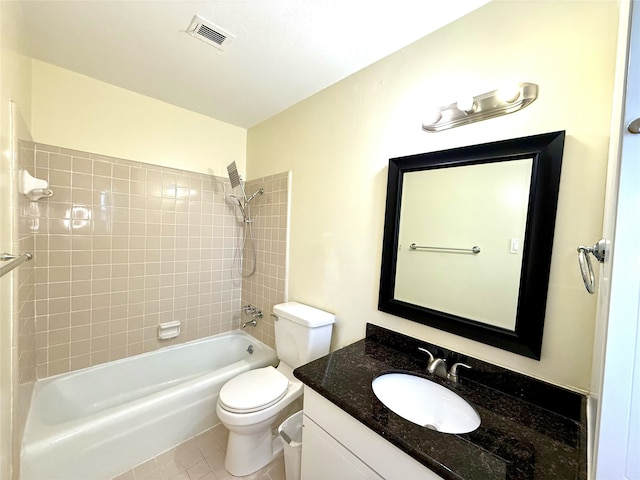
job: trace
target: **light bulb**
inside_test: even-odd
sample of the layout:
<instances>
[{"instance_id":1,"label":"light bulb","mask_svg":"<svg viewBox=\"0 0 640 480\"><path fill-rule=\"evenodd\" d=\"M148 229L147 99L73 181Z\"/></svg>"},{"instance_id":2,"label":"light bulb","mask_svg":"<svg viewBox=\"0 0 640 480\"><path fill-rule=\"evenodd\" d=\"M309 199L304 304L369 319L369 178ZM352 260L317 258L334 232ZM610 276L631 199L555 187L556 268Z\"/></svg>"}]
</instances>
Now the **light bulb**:
<instances>
[{"instance_id":1,"label":"light bulb","mask_svg":"<svg viewBox=\"0 0 640 480\"><path fill-rule=\"evenodd\" d=\"M423 117L423 125L428 126L433 125L440 121L442 117L440 110L436 108L431 108L426 111Z\"/></svg>"},{"instance_id":2,"label":"light bulb","mask_svg":"<svg viewBox=\"0 0 640 480\"><path fill-rule=\"evenodd\" d=\"M471 113L475 111L475 102L473 96L466 96L459 99L456 104L456 107L460 110L466 113Z\"/></svg>"},{"instance_id":3,"label":"light bulb","mask_svg":"<svg viewBox=\"0 0 640 480\"><path fill-rule=\"evenodd\" d=\"M499 100L504 103L512 103L516 101L520 97L521 91L520 93L520 88L518 84L510 84L502 87L498 89L496 95Z\"/></svg>"}]
</instances>

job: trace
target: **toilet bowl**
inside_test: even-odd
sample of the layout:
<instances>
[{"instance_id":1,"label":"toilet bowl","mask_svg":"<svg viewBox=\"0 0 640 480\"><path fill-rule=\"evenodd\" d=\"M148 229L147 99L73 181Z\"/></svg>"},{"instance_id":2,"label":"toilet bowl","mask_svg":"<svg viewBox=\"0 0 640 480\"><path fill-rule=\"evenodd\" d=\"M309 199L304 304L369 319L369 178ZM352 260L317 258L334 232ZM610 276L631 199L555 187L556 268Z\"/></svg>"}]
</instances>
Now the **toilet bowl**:
<instances>
[{"instance_id":1,"label":"toilet bowl","mask_svg":"<svg viewBox=\"0 0 640 480\"><path fill-rule=\"evenodd\" d=\"M283 451L283 444L273 431L279 417L285 408L303 394L303 384L294 378L289 378L279 370L283 368L282 361L278 369L267 367L250 371L247 376L243 375L236 377L223 386L216 409L217 415L229 431L225 467L228 472L236 476L245 476L262 468ZM252 389L252 394L247 394L246 389Z\"/></svg>"},{"instance_id":2,"label":"toilet bowl","mask_svg":"<svg viewBox=\"0 0 640 480\"><path fill-rule=\"evenodd\" d=\"M274 306L276 347L280 362L277 368L270 366L245 372L228 381L221 389L216 408L216 413L229 432L225 462L225 469L234 476L246 476L262 468L282 452L283 446L281 439L276 433L277 421L288 406L303 394L303 384L293 376L293 369L327 354L329 350L332 326L335 320L333 315L314 308L294 302Z\"/></svg>"}]
</instances>

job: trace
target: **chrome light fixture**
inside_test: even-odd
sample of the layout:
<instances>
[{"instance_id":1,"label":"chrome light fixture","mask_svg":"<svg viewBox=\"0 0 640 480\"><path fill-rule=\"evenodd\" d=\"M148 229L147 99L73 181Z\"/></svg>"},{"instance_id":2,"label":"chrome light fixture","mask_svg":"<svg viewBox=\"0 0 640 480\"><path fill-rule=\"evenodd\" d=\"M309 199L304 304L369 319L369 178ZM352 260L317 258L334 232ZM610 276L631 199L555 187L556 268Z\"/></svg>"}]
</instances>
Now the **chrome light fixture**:
<instances>
[{"instance_id":1,"label":"chrome light fixture","mask_svg":"<svg viewBox=\"0 0 640 480\"><path fill-rule=\"evenodd\" d=\"M519 83L512 86L496 90L476 96L461 98L456 102L433 109L425 114L422 129L429 132L436 132L479 121L516 112L530 104L538 97L538 85L530 83Z\"/></svg>"}]
</instances>

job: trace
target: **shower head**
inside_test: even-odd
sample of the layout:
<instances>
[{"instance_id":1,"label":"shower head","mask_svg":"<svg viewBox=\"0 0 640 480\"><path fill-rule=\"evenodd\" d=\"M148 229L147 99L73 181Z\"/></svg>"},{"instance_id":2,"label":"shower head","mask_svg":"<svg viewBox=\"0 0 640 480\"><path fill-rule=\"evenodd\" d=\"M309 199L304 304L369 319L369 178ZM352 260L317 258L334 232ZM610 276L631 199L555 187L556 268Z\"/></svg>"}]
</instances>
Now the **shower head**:
<instances>
[{"instance_id":1,"label":"shower head","mask_svg":"<svg viewBox=\"0 0 640 480\"><path fill-rule=\"evenodd\" d=\"M235 206L239 207L243 220L246 220L247 216L246 217L245 209L241 200L241 199L234 195L228 195L228 199L229 198L233 200L232 205Z\"/></svg>"},{"instance_id":2,"label":"shower head","mask_svg":"<svg viewBox=\"0 0 640 480\"><path fill-rule=\"evenodd\" d=\"M255 197L263 194L264 192L264 190L261 186L256 192L246 199L246 203L250 203Z\"/></svg>"},{"instance_id":3,"label":"shower head","mask_svg":"<svg viewBox=\"0 0 640 480\"><path fill-rule=\"evenodd\" d=\"M235 161L234 161L227 166L228 175L231 183L232 188L237 188L235 187L241 186L241 179L237 170L236 166Z\"/></svg>"},{"instance_id":4,"label":"shower head","mask_svg":"<svg viewBox=\"0 0 640 480\"><path fill-rule=\"evenodd\" d=\"M232 188L240 187L243 195L245 202L247 198L242 180L237 170L235 160L227 166L228 174Z\"/></svg>"},{"instance_id":5,"label":"shower head","mask_svg":"<svg viewBox=\"0 0 640 480\"><path fill-rule=\"evenodd\" d=\"M236 196L237 195L230 194L229 193L228 198L232 199L231 204L231 205L236 206L242 207L242 203L241 199Z\"/></svg>"}]
</instances>

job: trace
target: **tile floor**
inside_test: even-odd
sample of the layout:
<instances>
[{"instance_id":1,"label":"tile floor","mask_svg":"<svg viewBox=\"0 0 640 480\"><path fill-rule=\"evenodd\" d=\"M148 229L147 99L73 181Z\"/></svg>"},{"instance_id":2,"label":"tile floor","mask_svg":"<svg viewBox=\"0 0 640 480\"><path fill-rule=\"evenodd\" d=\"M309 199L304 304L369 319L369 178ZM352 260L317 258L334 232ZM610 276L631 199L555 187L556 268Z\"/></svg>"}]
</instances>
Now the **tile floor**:
<instances>
[{"instance_id":1,"label":"tile floor","mask_svg":"<svg viewBox=\"0 0 640 480\"><path fill-rule=\"evenodd\" d=\"M282 454L268 465L259 471L246 477L234 477L224 469L224 459L228 432L223 425L219 425L144 463L118 476L112 480L231 480L240 478L244 480L285 480L284 460Z\"/></svg>"}]
</instances>

